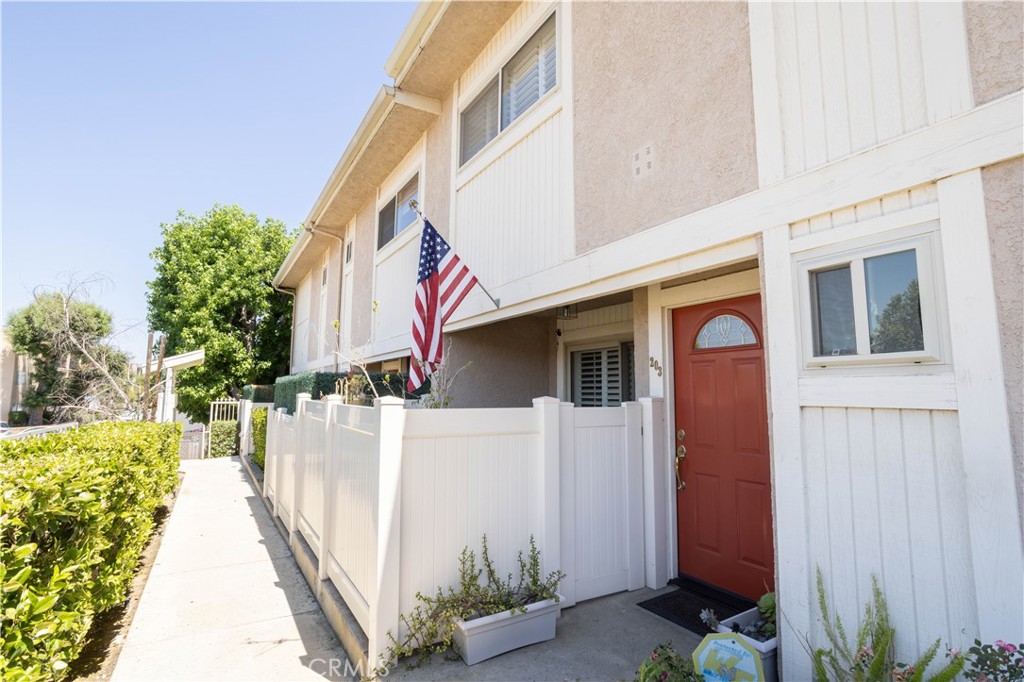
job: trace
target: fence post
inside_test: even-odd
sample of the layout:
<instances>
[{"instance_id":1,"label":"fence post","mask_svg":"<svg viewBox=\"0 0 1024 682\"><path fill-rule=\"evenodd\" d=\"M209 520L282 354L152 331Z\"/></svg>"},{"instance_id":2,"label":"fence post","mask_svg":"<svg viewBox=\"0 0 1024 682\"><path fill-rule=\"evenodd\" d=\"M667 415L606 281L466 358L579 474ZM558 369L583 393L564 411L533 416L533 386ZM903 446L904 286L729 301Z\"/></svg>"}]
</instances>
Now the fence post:
<instances>
[{"instance_id":1,"label":"fence post","mask_svg":"<svg viewBox=\"0 0 1024 682\"><path fill-rule=\"evenodd\" d=\"M576 602L576 552L575 473L575 404L563 401L559 406L560 423L559 428L559 454L560 468L559 477L561 531L560 536L560 548L561 560L559 568L566 573L567 577L558 590L564 598L564 606L573 606Z\"/></svg>"},{"instance_id":2,"label":"fence post","mask_svg":"<svg viewBox=\"0 0 1024 682\"><path fill-rule=\"evenodd\" d=\"M333 521L334 515L332 511L334 507L336 461L341 454L335 452L332 435L335 414L342 404L342 395L333 394L326 397L325 418L325 441L323 482L324 486L323 498L321 546L318 568L318 576L322 581L328 578L329 555L331 548L331 539L333 535Z\"/></svg>"},{"instance_id":3,"label":"fence post","mask_svg":"<svg viewBox=\"0 0 1024 682\"><path fill-rule=\"evenodd\" d=\"M282 447L281 431L282 425L282 417L286 415L287 411L283 406L275 410L274 417L277 423L274 433L274 457L273 470L272 474L274 478L274 513L280 519L280 513L279 508L281 493L281 481L282 459L281 453ZM268 449L268 457L271 455Z\"/></svg>"},{"instance_id":4,"label":"fence post","mask_svg":"<svg viewBox=\"0 0 1024 682\"><path fill-rule=\"evenodd\" d=\"M642 419L641 405L635 401L621 404L624 411L625 435L626 481L628 574L627 583L629 591L639 589L645 586L645 560L643 466Z\"/></svg>"},{"instance_id":5,"label":"fence post","mask_svg":"<svg viewBox=\"0 0 1024 682\"><path fill-rule=\"evenodd\" d=\"M251 429L252 401L245 399L241 399L238 404L239 438L239 445L238 450L240 458L251 454L250 441L251 443Z\"/></svg>"},{"instance_id":6,"label":"fence post","mask_svg":"<svg viewBox=\"0 0 1024 682\"><path fill-rule=\"evenodd\" d=\"M668 491L670 486L674 486L664 443L664 399L659 397L643 397L639 399L642 414L643 479L645 559L646 587L658 589L668 584L668 557L667 548L673 541L668 530L668 515L671 508Z\"/></svg>"},{"instance_id":7,"label":"fence post","mask_svg":"<svg viewBox=\"0 0 1024 682\"><path fill-rule=\"evenodd\" d=\"M377 442L378 446L378 522L377 526L375 591L370 607L370 631L368 635L368 662L371 669L376 666L387 646L389 630L397 638L400 614L399 592L400 584L401 514L401 481L403 442L405 423L404 400L390 396L374 400L374 406L378 414Z\"/></svg>"},{"instance_id":8,"label":"fence post","mask_svg":"<svg viewBox=\"0 0 1024 682\"><path fill-rule=\"evenodd\" d=\"M296 397L296 412L293 424L295 431L294 435L295 451L293 468L294 472L293 481L293 493L292 497L293 505L289 518L290 522L289 530L289 544L291 545L298 528L298 518L300 513L302 492L304 487L305 448L303 423L306 415L306 405L311 399L311 393L298 393Z\"/></svg>"},{"instance_id":9,"label":"fence post","mask_svg":"<svg viewBox=\"0 0 1024 682\"><path fill-rule=\"evenodd\" d=\"M541 516L544 520L544 534L542 546L543 571L548 572L561 568L560 533L561 528L560 491L560 459L561 441L559 429L560 412L559 399L551 397L533 398L533 407L537 413L541 445L541 464L540 469L542 478L540 482L542 511Z\"/></svg>"}]
</instances>

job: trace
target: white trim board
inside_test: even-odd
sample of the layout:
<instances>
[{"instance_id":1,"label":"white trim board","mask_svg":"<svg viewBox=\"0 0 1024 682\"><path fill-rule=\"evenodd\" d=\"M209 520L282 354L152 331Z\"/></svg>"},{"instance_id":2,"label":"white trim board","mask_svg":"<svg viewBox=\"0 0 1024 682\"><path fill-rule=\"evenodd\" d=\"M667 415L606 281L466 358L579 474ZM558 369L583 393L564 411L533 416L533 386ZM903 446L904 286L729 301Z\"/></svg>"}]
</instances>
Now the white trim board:
<instances>
[{"instance_id":1,"label":"white trim board","mask_svg":"<svg viewBox=\"0 0 1024 682\"><path fill-rule=\"evenodd\" d=\"M973 170L938 182L942 227L941 231L948 296L948 307L955 381L959 402L959 421L966 491L968 500L968 521L981 640L991 641L998 637L1013 641L1024 639L1024 621L1021 617L1021 605L1024 601L1024 557L1017 510L1018 503L1008 416L983 188L980 170Z\"/></svg>"},{"instance_id":2,"label":"white trim board","mask_svg":"<svg viewBox=\"0 0 1024 682\"><path fill-rule=\"evenodd\" d=\"M577 300L641 285L670 277L669 269L680 275L689 271L683 261L701 252L750 239L775 225L790 223L951 175L1019 156L1024 145L1024 93L1017 92L968 112L767 187L665 223L587 253L553 267L493 289L491 293L502 300L504 306L496 312L485 296L470 297L463 303L450 327L459 330L538 310L564 302L566 292L581 292Z\"/></svg>"}]
</instances>

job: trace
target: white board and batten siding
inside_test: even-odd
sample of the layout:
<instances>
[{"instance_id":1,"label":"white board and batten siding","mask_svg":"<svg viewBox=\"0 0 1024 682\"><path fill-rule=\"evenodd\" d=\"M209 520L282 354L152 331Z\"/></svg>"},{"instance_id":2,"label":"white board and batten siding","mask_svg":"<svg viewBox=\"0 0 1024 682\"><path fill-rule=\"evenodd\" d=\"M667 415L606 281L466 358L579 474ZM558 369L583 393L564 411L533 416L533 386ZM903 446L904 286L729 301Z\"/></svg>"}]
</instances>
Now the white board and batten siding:
<instances>
[{"instance_id":1,"label":"white board and batten siding","mask_svg":"<svg viewBox=\"0 0 1024 682\"><path fill-rule=\"evenodd\" d=\"M404 231L394 239L399 242L404 241L399 247L387 253L375 266L374 287L375 310L372 314L374 344L381 344L400 336L402 340L401 344L408 348L413 314L420 245L419 238L411 239ZM415 233L419 235L419 228L415 228ZM415 225L405 230L413 230Z\"/></svg>"},{"instance_id":2,"label":"white board and batten siding","mask_svg":"<svg viewBox=\"0 0 1024 682\"><path fill-rule=\"evenodd\" d=\"M811 647L827 644L818 617L815 572L821 569L829 606L853 632L871 596L871 576L879 578L897 634L896 658L911 661L935 641L962 648L975 638L1016 637L1020 632L996 632L1015 620L1008 613L1017 607L1016 628L1020 629L1020 541L1011 485L999 485L977 467L1000 468L1012 477L1008 449L997 457L1003 442L984 443L966 435L965 421L991 421L992 434L1000 433L997 410L977 410L983 400L964 391L994 371L979 357L956 352L965 336L976 335L978 347L998 345L994 316L984 324L984 297L978 294L977 313L956 309L962 292L992 278L982 265L989 261L969 255L977 248L987 252L983 206L972 213L963 207L981 203L981 189L954 179L907 189L771 230L764 237L765 294L769 320L768 353L772 376L794 376L798 381L772 380L773 465L780 603L789 610L784 628L794 637L809 634ZM799 263L819 250L886 240L888 231L933 224L943 243L936 306L949 308L952 348L933 366L890 368L814 368L803 364L801 314ZM785 676L797 679L811 674L801 646L783 646L782 657ZM980 246L961 239L950 253L951 236L974 228ZM976 319L969 330L959 329L955 317ZM942 182L956 187L943 205ZM1013 605L996 605L995 594L1002 593ZM1014 527L1012 532L993 529L1003 521ZM1005 569L991 567L989 557L997 556ZM1010 516L996 523L997 507ZM1002 534L1002 550L991 545Z\"/></svg>"},{"instance_id":3,"label":"white board and batten siding","mask_svg":"<svg viewBox=\"0 0 1024 682\"><path fill-rule=\"evenodd\" d=\"M453 169L453 246L478 279L493 291L503 285L554 267L572 255L571 115L568 107L569 52L568 7L558 4L558 73L556 86L459 169ZM460 113L495 76L523 42L540 26L556 5L549 2L524 2L458 80L455 117L457 127ZM474 290L452 319L460 319L491 305L482 292ZM457 151L453 162L458 166Z\"/></svg>"},{"instance_id":4,"label":"white board and batten siding","mask_svg":"<svg viewBox=\"0 0 1024 682\"><path fill-rule=\"evenodd\" d=\"M969 109L972 105L965 26L961 3L876 2L749 3L759 166L763 186L850 155Z\"/></svg>"},{"instance_id":5,"label":"white board and batten siding","mask_svg":"<svg viewBox=\"0 0 1024 682\"><path fill-rule=\"evenodd\" d=\"M305 370L309 360L308 351L310 328L310 305L312 298L312 275L308 275L297 287L293 298L294 332L292 336L292 372L296 373Z\"/></svg>"}]
</instances>

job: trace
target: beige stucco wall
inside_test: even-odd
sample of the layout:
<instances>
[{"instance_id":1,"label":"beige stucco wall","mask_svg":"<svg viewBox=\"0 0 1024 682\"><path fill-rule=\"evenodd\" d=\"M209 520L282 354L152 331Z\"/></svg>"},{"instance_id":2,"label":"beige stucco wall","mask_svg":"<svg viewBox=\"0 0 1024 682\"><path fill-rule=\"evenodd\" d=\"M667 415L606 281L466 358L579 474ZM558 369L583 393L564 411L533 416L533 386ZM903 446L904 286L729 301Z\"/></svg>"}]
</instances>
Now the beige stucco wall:
<instances>
[{"instance_id":1,"label":"beige stucco wall","mask_svg":"<svg viewBox=\"0 0 1024 682\"><path fill-rule=\"evenodd\" d=\"M1024 158L1018 158L983 169L982 173L999 320L1001 332L1003 364L1018 485L1024 480Z\"/></svg>"},{"instance_id":2,"label":"beige stucco wall","mask_svg":"<svg viewBox=\"0 0 1024 682\"><path fill-rule=\"evenodd\" d=\"M427 131L425 149L425 169L423 205L425 214L435 228L443 235L449 235L451 190L451 141L453 126L452 93L442 100L440 117Z\"/></svg>"},{"instance_id":3,"label":"beige stucco wall","mask_svg":"<svg viewBox=\"0 0 1024 682\"><path fill-rule=\"evenodd\" d=\"M353 249L353 257L352 338L353 346L358 347L369 343L373 327L372 320L373 272L375 252L376 232L375 234L376 218L374 202L369 200L360 210L355 221L355 231Z\"/></svg>"},{"instance_id":4,"label":"beige stucco wall","mask_svg":"<svg viewBox=\"0 0 1024 682\"><path fill-rule=\"evenodd\" d=\"M580 253L757 188L757 176L747 3L695 3L574 3L572 34L573 47L576 251ZM635 180L631 154L649 144L654 148L654 171Z\"/></svg>"},{"instance_id":5,"label":"beige stucco wall","mask_svg":"<svg viewBox=\"0 0 1024 682\"><path fill-rule=\"evenodd\" d=\"M635 377L635 393L637 398L650 396L649 358L653 355L650 350L648 320L648 293L645 286L632 290L632 305Z\"/></svg>"},{"instance_id":6,"label":"beige stucco wall","mask_svg":"<svg viewBox=\"0 0 1024 682\"><path fill-rule=\"evenodd\" d=\"M458 377L453 388L453 407L529 407L533 398L550 394L551 365L554 361L551 346L554 335L554 319L522 317L445 335L451 342L449 360L455 368L471 363Z\"/></svg>"},{"instance_id":7,"label":"beige stucco wall","mask_svg":"<svg viewBox=\"0 0 1024 682\"><path fill-rule=\"evenodd\" d=\"M968 37L972 83L976 103L981 104L1024 88L1024 4L1018 0L1007 2L965 2L965 16Z\"/></svg>"}]
</instances>

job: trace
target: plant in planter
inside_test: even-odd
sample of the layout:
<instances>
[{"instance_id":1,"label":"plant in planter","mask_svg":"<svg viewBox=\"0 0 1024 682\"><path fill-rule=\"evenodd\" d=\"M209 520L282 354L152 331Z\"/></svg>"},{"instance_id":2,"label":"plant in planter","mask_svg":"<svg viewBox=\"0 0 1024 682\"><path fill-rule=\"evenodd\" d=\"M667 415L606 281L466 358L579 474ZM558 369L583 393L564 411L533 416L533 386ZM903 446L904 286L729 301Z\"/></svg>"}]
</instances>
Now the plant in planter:
<instances>
[{"instance_id":1,"label":"plant in planter","mask_svg":"<svg viewBox=\"0 0 1024 682\"><path fill-rule=\"evenodd\" d=\"M758 601L756 607L727 618L713 626L708 622L712 619L705 619L711 628L721 633L736 633L743 637L760 655L763 669L767 680L777 680L776 656L777 652L776 602L774 592L766 592Z\"/></svg>"},{"instance_id":2,"label":"plant in planter","mask_svg":"<svg viewBox=\"0 0 1024 682\"><path fill-rule=\"evenodd\" d=\"M417 593L418 605L409 613L400 617L408 632L401 641L390 635L391 643L383 655L376 673L381 676L396 660L417 655L417 666L429 660L433 654L455 648L469 665L510 650L554 638L559 597L557 588L566 575L560 570L542 576L540 565L540 553L531 535L528 555L518 554L519 579L514 579L511 572L505 580L497 572L489 555L486 535L483 535L480 560L483 567L478 567L476 554L466 546L460 554L458 587L439 588L433 597Z\"/></svg>"}]
</instances>

